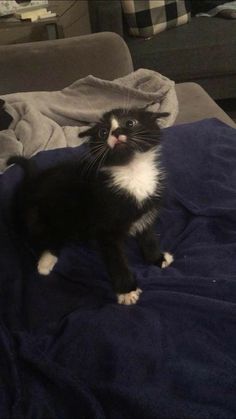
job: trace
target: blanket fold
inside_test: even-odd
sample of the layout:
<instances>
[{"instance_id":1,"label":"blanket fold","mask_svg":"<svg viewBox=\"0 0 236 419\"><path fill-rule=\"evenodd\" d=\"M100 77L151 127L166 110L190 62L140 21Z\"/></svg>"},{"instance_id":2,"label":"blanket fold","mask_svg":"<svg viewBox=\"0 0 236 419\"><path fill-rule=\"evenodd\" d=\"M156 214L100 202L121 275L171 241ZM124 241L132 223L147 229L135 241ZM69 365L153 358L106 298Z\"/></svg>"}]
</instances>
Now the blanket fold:
<instances>
[{"instance_id":1,"label":"blanket fold","mask_svg":"<svg viewBox=\"0 0 236 419\"><path fill-rule=\"evenodd\" d=\"M3 96L6 111L14 118L8 130L0 131L0 170L5 169L5 159L12 154L22 154L28 158L40 151L70 146L74 147L79 145L83 142L78 137L79 132L85 129L86 125L97 121L104 111L108 111L115 108L134 107L145 107L152 112L169 112L169 116L164 118L159 122L162 128L172 125L178 113L178 103L174 86L174 82L156 72L150 70L140 69L135 72L113 81L103 80L90 75L75 82L61 91L16 93ZM5 141L9 136L9 144Z\"/></svg>"}]
</instances>

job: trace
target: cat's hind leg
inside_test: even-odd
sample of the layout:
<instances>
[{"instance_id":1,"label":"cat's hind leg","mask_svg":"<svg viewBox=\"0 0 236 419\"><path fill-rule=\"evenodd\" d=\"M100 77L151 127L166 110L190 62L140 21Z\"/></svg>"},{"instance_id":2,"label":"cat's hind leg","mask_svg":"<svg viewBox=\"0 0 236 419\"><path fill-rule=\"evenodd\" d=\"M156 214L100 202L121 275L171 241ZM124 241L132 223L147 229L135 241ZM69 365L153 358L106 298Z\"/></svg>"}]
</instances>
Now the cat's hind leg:
<instances>
[{"instance_id":1,"label":"cat's hind leg","mask_svg":"<svg viewBox=\"0 0 236 419\"><path fill-rule=\"evenodd\" d=\"M172 264L174 260L174 256L168 252L161 253L160 248L159 241L157 237L156 237L152 228L150 227L137 236L138 241L144 258L147 263L154 264L162 268L166 268Z\"/></svg>"},{"instance_id":2,"label":"cat's hind leg","mask_svg":"<svg viewBox=\"0 0 236 419\"><path fill-rule=\"evenodd\" d=\"M154 234L154 231L152 226L150 226L141 233L137 234L136 237L140 247L144 260L149 264L154 264L160 267L162 267L162 263L164 262L164 256L161 252L160 250L160 246L158 237Z\"/></svg>"},{"instance_id":3,"label":"cat's hind leg","mask_svg":"<svg viewBox=\"0 0 236 419\"><path fill-rule=\"evenodd\" d=\"M113 289L117 295L117 300L119 304L129 305L136 304L140 297L141 291L137 286L136 280L134 276L130 270L124 253L124 245L123 241L115 238L110 238L106 237L100 239L100 247L101 251L112 285Z\"/></svg>"},{"instance_id":4,"label":"cat's hind leg","mask_svg":"<svg viewBox=\"0 0 236 419\"><path fill-rule=\"evenodd\" d=\"M136 304L142 291L142 290L138 288L135 290L127 293L121 294L117 294L117 299L119 304L129 305Z\"/></svg>"},{"instance_id":5,"label":"cat's hind leg","mask_svg":"<svg viewBox=\"0 0 236 419\"><path fill-rule=\"evenodd\" d=\"M44 276L49 275L52 270L57 262L58 260L57 256L56 256L49 250L47 250L42 253L38 262L37 268L39 273Z\"/></svg>"},{"instance_id":6,"label":"cat's hind leg","mask_svg":"<svg viewBox=\"0 0 236 419\"><path fill-rule=\"evenodd\" d=\"M174 259L174 256L168 252L164 252L164 259L162 263L162 267L161 265L162 268L166 268L173 263Z\"/></svg>"}]
</instances>

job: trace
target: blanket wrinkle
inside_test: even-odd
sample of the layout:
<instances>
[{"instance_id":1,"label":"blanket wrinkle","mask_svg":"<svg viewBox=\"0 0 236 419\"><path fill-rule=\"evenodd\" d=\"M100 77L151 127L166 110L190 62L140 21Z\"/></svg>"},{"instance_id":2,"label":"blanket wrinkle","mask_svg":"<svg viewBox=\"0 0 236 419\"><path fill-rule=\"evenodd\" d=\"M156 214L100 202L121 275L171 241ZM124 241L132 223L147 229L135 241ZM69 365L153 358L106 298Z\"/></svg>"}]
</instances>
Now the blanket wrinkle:
<instances>
[{"instance_id":1,"label":"blanket wrinkle","mask_svg":"<svg viewBox=\"0 0 236 419\"><path fill-rule=\"evenodd\" d=\"M78 136L89 124L97 122L104 112L115 108L134 107L144 107L153 112L168 112L169 116L162 118L159 122L161 128L171 126L175 121L178 111L178 104L174 82L154 71L144 69L140 69L130 74L112 81L103 80L90 75L73 83L60 91L47 92L49 91L15 93L2 96L5 103L5 109L13 119L8 130L0 131L0 171L5 169L5 160L13 154L19 154L29 158L40 151L68 147L75 147L81 145L86 139L81 140ZM16 142L23 144L22 149ZM9 145L6 140L9 135ZM13 138L15 133L15 141Z\"/></svg>"}]
</instances>

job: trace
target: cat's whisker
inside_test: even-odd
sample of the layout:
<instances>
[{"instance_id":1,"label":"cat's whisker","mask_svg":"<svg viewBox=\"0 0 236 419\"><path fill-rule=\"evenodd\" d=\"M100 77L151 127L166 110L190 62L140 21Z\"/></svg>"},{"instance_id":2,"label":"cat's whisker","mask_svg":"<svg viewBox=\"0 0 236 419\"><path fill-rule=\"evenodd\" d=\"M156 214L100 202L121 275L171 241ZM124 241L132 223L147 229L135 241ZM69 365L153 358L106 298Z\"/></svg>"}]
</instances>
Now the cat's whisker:
<instances>
[{"instance_id":1,"label":"cat's whisker","mask_svg":"<svg viewBox=\"0 0 236 419\"><path fill-rule=\"evenodd\" d=\"M125 109L126 111L127 107L128 102L127 104L127 99L128 91L127 94L124 95L124 103L123 110L123 114L125 114Z\"/></svg>"},{"instance_id":2,"label":"cat's whisker","mask_svg":"<svg viewBox=\"0 0 236 419\"><path fill-rule=\"evenodd\" d=\"M98 173L102 166L107 155L109 151L109 150L107 147L104 152L102 157L101 158L100 162L97 169L97 173Z\"/></svg>"},{"instance_id":3,"label":"cat's whisker","mask_svg":"<svg viewBox=\"0 0 236 419\"><path fill-rule=\"evenodd\" d=\"M136 143L141 144L139 145L146 143L144 142L148 142L151 147L151 144L153 144L153 146L158 145L157 141L155 140L150 140L150 138L141 139L137 137L133 136L132 137L132 138Z\"/></svg>"},{"instance_id":4,"label":"cat's whisker","mask_svg":"<svg viewBox=\"0 0 236 419\"><path fill-rule=\"evenodd\" d=\"M96 151L100 151L98 150L86 149L88 150L82 150L81 154L81 158L84 159L88 158L86 157L90 157L94 154L98 152ZM100 145L99 149L102 147Z\"/></svg>"},{"instance_id":5,"label":"cat's whisker","mask_svg":"<svg viewBox=\"0 0 236 419\"><path fill-rule=\"evenodd\" d=\"M87 157L91 155L90 150L84 150L82 151L80 157L82 161L83 158L83 160L87 158Z\"/></svg>"},{"instance_id":6,"label":"cat's whisker","mask_svg":"<svg viewBox=\"0 0 236 419\"><path fill-rule=\"evenodd\" d=\"M143 140L141 140L137 138L133 137L134 141L139 144L141 145L145 143L145 141Z\"/></svg>"},{"instance_id":7,"label":"cat's whisker","mask_svg":"<svg viewBox=\"0 0 236 419\"><path fill-rule=\"evenodd\" d=\"M143 138L145 139L152 138L150 134L149 136L146 132L145 134L143 133L138 133L134 132L133 131L132 136L135 136L142 139Z\"/></svg>"},{"instance_id":8,"label":"cat's whisker","mask_svg":"<svg viewBox=\"0 0 236 419\"><path fill-rule=\"evenodd\" d=\"M105 144L101 141L96 140L92 141L94 140L90 140L90 146L91 144L94 145L92 144L97 145L103 145Z\"/></svg>"},{"instance_id":9,"label":"cat's whisker","mask_svg":"<svg viewBox=\"0 0 236 419\"><path fill-rule=\"evenodd\" d=\"M125 100L124 106L123 110L124 110L123 114L127 114L129 110L130 106L130 93L128 88L127 91L127 95L124 96Z\"/></svg>"},{"instance_id":10,"label":"cat's whisker","mask_svg":"<svg viewBox=\"0 0 236 419\"><path fill-rule=\"evenodd\" d=\"M137 143L137 141L136 141L132 138L129 139L129 140L131 143L131 145L135 145L135 147L133 147L139 151L143 151L142 150Z\"/></svg>"},{"instance_id":11,"label":"cat's whisker","mask_svg":"<svg viewBox=\"0 0 236 419\"><path fill-rule=\"evenodd\" d=\"M93 164L97 157L97 154L94 153L92 160L91 158L86 162L87 164L85 166L83 171L82 172L83 177L84 177L88 176L91 171Z\"/></svg>"},{"instance_id":12,"label":"cat's whisker","mask_svg":"<svg viewBox=\"0 0 236 419\"><path fill-rule=\"evenodd\" d=\"M126 95L124 95L124 102L122 108L122 114L125 115L126 101L125 97L126 99Z\"/></svg>"},{"instance_id":13,"label":"cat's whisker","mask_svg":"<svg viewBox=\"0 0 236 419\"><path fill-rule=\"evenodd\" d=\"M93 148L91 148L91 154L100 150L105 146L103 145L98 146Z\"/></svg>"},{"instance_id":14,"label":"cat's whisker","mask_svg":"<svg viewBox=\"0 0 236 419\"><path fill-rule=\"evenodd\" d=\"M124 116L128 114L129 110L126 106L125 109L124 107L122 113Z\"/></svg>"},{"instance_id":15,"label":"cat's whisker","mask_svg":"<svg viewBox=\"0 0 236 419\"><path fill-rule=\"evenodd\" d=\"M99 156L97 157L96 161L97 167L95 171L96 176L97 176L101 168L104 161L105 157L107 154L109 150L105 148L104 148Z\"/></svg>"},{"instance_id":16,"label":"cat's whisker","mask_svg":"<svg viewBox=\"0 0 236 419\"><path fill-rule=\"evenodd\" d=\"M86 166L85 164L81 172L81 176L84 178L86 178L88 175L90 171L90 167L92 162L91 163L91 159Z\"/></svg>"},{"instance_id":17,"label":"cat's whisker","mask_svg":"<svg viewBox=\"0 0 236 419\"><path fill-rule=\"evenodd\" d=\"M90 163L87 167L86 175L90 175L89 174L96 165L96 164L102 156L104 152L104 148L102 149L96 153L94 157L89 163Z\"/></svg>"},{"instance_id":18,"label":"cat's whisker","mask_svg":"<svg viewBox=\"0 0 236 419\"><path fill-rule=\"evenodd\" d=\"M140 128L137 128L133 129L133 132L138 133L146 133L146 131L144 129Z\"/></svg>"},{"instance_id":19,"label":"cat's whisker","mask_svg":"<svg viewBox=\"0 0 236 419\"><path fill-rule=\"evenodd\" d=\"M134 137L135 137L141 140L146 141L144 140L149 141L157 141L157 140L156 136L148 135L147 133L143 134L136 134L136 133L131 136Z\"/></svg>"},{"instance_id":20,"label":"cat's whisker","mask_svg":"<svg viewBox=\"0 0 236 419\"><path fill-rule=\"evenodd\" d=\"M101 148L100 146L98 150L90 150L92 149L86 150L86 151L83 155L82 153L83 162L83 166L81 171L81 175L84 176L86 174L87 174L89 168L94 159L95 159Z\"/></svg>"},{"instance_id":21,"label":"cat's whisker","mask_svg":"<svg viewBox=\"0 0 236 419\"><path fill-rule=\"evenodd\" d=\"M148 142L146 141L151 142L155 142L156 140L155 138L147 137L141 137L131 136L134 138L138 140L144 142Z\"/></svg>"},{"instance_id":22,"label":"cat's whisker","mask_svg":"<svg viewBox=\"0 0 236 419\"><path fill-rule=\"evenodd\" d=\"M104 152L105 148L105 146L101 147L101 149L99 151L98 153L97 151L96 160L102 156Z\"/></svg>"}]
</instances>

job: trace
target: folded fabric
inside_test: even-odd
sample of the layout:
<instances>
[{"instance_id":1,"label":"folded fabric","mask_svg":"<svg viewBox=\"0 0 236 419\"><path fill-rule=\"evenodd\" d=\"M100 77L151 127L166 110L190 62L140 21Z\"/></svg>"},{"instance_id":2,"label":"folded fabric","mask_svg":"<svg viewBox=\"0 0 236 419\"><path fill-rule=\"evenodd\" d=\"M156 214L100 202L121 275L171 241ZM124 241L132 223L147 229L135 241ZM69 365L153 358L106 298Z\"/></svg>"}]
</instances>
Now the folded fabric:
<instances>
[{"instance_id":1,"label":"folded fabric","mask_svg":"<svg viewBox=\"0 0 236 419\"><path fill-rule=\"evenodd\" d=\"M222 4L215 5L215 7L214 7L209 10L202 12L200 12L196 15L198 16L215 17L213 16L220 15L227 18L236 18L236 1L228 1L230 2L225 2Z\"/></svg>"},{"instance_id":2,"label":"folded fabric","mask_svg":"<svg viewBox=\"0 0 236 419\"><path fill-rule=\"evenodd\" d=\"M118 306L107 275L96 248L86 245L69 244L63 249L58 263L48 278L37 274L35 252L24 239L13 232L9 208L15 191L23 175L21 168L13 165L0 176L0 381L0 418L29 419L122 419L236 419L236 153L236 130L216 120L207 120L191 124L174 126L163 131L163 163L168 174L167 194L156 230L160 234L162 249L174 252L174 264L165 269L145 264L134 240L127 243L127 252L131 266L143 291L138 303L133 306ZM52 166L58 161L80 156L83 147L46 151L34 157L39 170Z\"/></svg>"},{"instance_id":3,"label":"folded fabric","mask_svg":"<svg viewBox=\"0 0 236 419\"><path fill-rule=\"evenodd\" d=\"M6 159L13 154L22 154L29 157L42 150L66 147L72 147L80 145L81 141L78 137L79 132L83 130L86 125L97 121L101 116L103 112L116 108L133 107L145 107L149 110L156 112L169 112L170 116L163 118L160 122L161 127L166 127L172 125L178 113L178 103L174 86L174 82L156 72L150 70L140 69L135 72L113 81L107 81L91 76L79 80L61 91L47 92L33 92L9 94L1 97L5 102L5 109L14 118L8 130L0 131L0 170L4 169Z\"/></svg>"}]
</instances>

